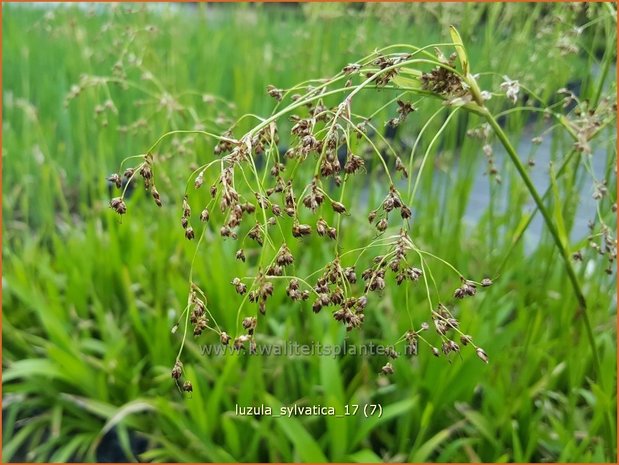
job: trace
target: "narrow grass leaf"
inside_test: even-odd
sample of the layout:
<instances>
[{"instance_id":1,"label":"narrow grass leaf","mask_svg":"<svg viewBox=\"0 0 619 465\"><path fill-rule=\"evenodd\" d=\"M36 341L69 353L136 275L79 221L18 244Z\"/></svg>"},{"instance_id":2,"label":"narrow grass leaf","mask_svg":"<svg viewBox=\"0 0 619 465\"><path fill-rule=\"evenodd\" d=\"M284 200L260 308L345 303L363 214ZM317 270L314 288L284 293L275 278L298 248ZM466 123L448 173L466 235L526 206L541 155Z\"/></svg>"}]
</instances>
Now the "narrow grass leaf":
<instances>
[{"instance_id":1,"label":"narrow grass leaf","mask_svg":"<svg viewBox=\"0 0 619 465\"><path fill-rule=\"evenodd\" d=\"M432 454L436 452L441 444L445 441L450 438L451 434L447 428L438 432L427 441L421 445L418 449L414 449L409 456L408 461L415 463L423 463L428 461Z\"/></svg>"},{"instance_id":2,"label":"narrow grass leaf","mask_svg":"<svg viewBox=\"0 0 619 465\"><path fill-rule=\"evenodd\" d=\"M455 45L456 52L458 56L461 66L463 75L466 76L469 71L469 64L468 59L464 45L459 33L454 26L449 26L450 34L451 38Z\"/></svg>"},{"instance_id":3,"label":"narrow grass leaf","mask_svg":"<svg viewBox=\"0 0 619 465\"><path fill-rule=\"evenodd\" d=\"M280 431L295 445L295 451L303 462L317 462L324 463L328 462L319 444L303 426L300 421L293 417L282 417L275 419L275 423ZM274 410L278 411L281 407L281 403L269 394L265 393L265 397L266 403L273 406Z\"/></svg>"},{"instance_id":4,"label":"narrow grass leaf","mask_svg":"<svg viewBox=\"0 0 619 465\"><path fill-rule=\"evenodd\" d=\"M349 461L355 463L380 463L384 461L370 449L363 449L359 451L351 454L346 457L346 461Z\"/></svg>"},{"instance_id":5,"label":"narrow grass leaf","mask_svg":"<svg viewBox=\"0 0 619 465\"><path fill-rule=\"evenodd\" d=\"M354 437L350 447L354 447L357 445L365 438L367 438L372 431L379 426L393 419L405 414L417 404L418 398L414 397L408 399L402 400L389 405L383 409L383 413L381 417L375 416L365 418Z\"/></svg>"}]
</instances>

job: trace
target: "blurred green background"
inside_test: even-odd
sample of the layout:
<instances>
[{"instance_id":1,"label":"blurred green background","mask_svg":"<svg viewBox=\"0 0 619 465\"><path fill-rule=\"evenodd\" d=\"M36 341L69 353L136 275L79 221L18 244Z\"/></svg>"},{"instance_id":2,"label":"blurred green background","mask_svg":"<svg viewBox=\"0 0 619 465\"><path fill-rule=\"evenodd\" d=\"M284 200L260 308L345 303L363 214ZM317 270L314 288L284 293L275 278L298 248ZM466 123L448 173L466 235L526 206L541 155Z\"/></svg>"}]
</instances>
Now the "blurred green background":
<instances>
[{"instance_id":1,"label":"blurred green background","mask_svg":"<svg viewBox=\"0 0 619 465\"><path fill-rule=\"evenodd\" d=\"M448 25L457 25L483 88L497 93L489 103L496 113L513 107L499 92L503 75L515 79L549 105L558 101L557 90L566 87L594 105L602 94L616 95L616 15L611 4L392 4L220 5L108 4L46 7L3 5L3 126L2 130L3 208L3 461L267 461L603 462L616 460L616 429L606 430L605 421L616 424L616 277L614 266L587 248L587 221L598 213L614 229L616 219L610 208L616 198L616 132L613 124L594 141L590 161L572 163L556 185L566 226L572 251L583 250L583 261L574 263L586 294L604 379L597 377L589 344L556 249L541 223L534 223L501 267L531 200L498 147L495 153L502 183L489 176L480 141L464 136L482 121L463 114L452 120L431 152L431 170L422 179L414 208L417 242L473 277L497 276L495 285L455 308L462 327L491 357L486 366L468 349L450 363L422 348L419 357L395 359L393 377L378 376L384 357L296 357L201 356L200 344L216 342L212 335L190 341L183 357L194 394L181 396L169 375L181 339L170 331L186 301L187 274L196 244L184 240L179 224L181 196L191 167L212 157L212 141L177 136L163 143L158 185L166 203L160 211L138 188L128 201L129 213L121 220L108 207L110 195L106 180L123 158L142 153L162 134L173 129L203 128L221 133L243 114L269 115L275 106L265 90L269 83L283 89L309 79L328 77L376 49L393 43L424 45L449 42ZM411 306L416 324L428 320L424 289L390 286L368 306L368 321L361 331L348 334L325 312L314 316L310 303L292 305L276 292L261 336L265 342L392 343L411 325L403 309ZM233 259L236 246L215 236L199 255L193 274L208 294L211 312L232 331L240 298L229 283L233 277L248 275L247 267ZM541 146L529 142L551 126L538 112L515 110L500 119L523 160L537 161L528 168L542 190L549 184L548 162L560 163L574 143L561 127L546 133ZM383 417L236 417L235 405L296 405L382 404ZM331 255L318 240L293 245L305 275L323 265ZM438 102L422 105L398 131L398 143L410 146ZM350 185L347 200L362 192L375 205L385 195L386 179L369 167L370 181ZM376 91L355 102L356 113L369 115L394 95ZM432 273L446 296L455 288L451 270L433 262ZM592 200L594 180L608 180L608 195L597 203ZM445 118L432 121L420 147L425 149ZM351 250L370 236L343 236L343 248ZM375 116L380 123L396 113L394 103ZM252 120L246 117L239 126L248 130ZM354 218L343 224L355 231ZM539 105L531 99L518 105Z\"/></svg>"}]
</instances>

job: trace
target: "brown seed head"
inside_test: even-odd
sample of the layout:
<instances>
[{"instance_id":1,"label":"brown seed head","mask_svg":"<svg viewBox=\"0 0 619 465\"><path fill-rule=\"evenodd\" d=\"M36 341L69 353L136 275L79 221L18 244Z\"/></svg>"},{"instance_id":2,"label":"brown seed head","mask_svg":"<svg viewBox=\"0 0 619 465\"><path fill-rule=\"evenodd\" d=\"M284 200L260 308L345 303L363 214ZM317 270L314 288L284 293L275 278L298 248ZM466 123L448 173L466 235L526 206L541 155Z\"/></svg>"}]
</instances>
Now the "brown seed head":
<instances>
[{"instance_id":1,"label":"brown seed head","mask_svg":"<svg viewBox=\"0 0 619 465\"><path fill-rule=\"evenodd\" d=\"M387 362L381 369L381 373L385 375L390 375L394 373L394 370L392 364L389 362Z\"/></svg>"},{"instance_id":2,"label":"brown seed head","mask_svg":"<svg viewBox=\"0 0 619 465\"><path fill-rule=\"evenodd\" d=\"M336 213L340 213L341 214L346 213L346 209L345 207L342 203L338 202L332 202L332 208Z\"/></svg>"},{"instance_id":3,"label":"brown seed head","mask_svg":"<svg viewBox=\"0 0 619 465\"><path fill-rule=\"evenodd\" d=\"M246 284L242 283L240 279L236 276L231 283L235 288L236 292L241 295L245 294L247 292L247 288Z\"/></svg>"},{"instance_id":4,"label":"brown seed head","mask_svg":"<svg viewBox=\"0 0 619 465\"><path fill-rule=\"evenodd\" d=\"M110 202L110 205L113 210L119 214L122 215L126 213L127 209L126 205L124 201L121 197L115 197L117 198L113 198Z\"/></svg>"},{"instance_id":5,"label":"brown seed head","mask_svg":"<svg viewBox=\"0 0 619 465\"><path fill-rule=\"evenodd\" d=\"M116 188L120 189L122 185L121 178L119 174L118 173L114 173L107 178L108 181L112 183L116 186Z\"/></svg>"},{"instance_id":6,"label":"brown seed head","mask_svg":"<svg viewBox=\"0 0 619 465\"><path fill-rule=\"evenodd\" d=\"M274 98L278 102L282 100L283 96L283 90L279 89L272 85L268 85L267 87L267 91L270 96Z\"/></svg>"},{"instance_id":7,"label":"brown seed head","mask_svg":"<svg viewBox=\"0 0 619 465\"><path fill-rule=\"evenodd\" d=\"M196 178L194 183L194 187L197 189L198 189L203 185L204 181L204 171L201 171Z\"/></svg>"},{"instance_id":8,"label":"brown seed head","mask_svg":"<svg viewBox=\"0 0 619 465\"><path fill-rule=\"evenodd\" d=\"M368 216L368 221L369 223L373 223L376 218L377 214L377 212L378 211L374 210L370 212Z\"/></svg>"},{"instance_id":9,"label":"brown seed head","mask_svg":"<svg viewBox=\"0 0 619 465\"><path fill-rule=\"evenodd\" d=\"M257 324L257 320L256 317L245 317L242 323L243 328L246 329L249 335L253 334Z\"/></svg>"},{"instance_id":10,"label":"brown seed head","mask_svg":"<svg viewBox=\"0 0 619 465\"><path fill-rule=\"evenodd\" d=\"M177 380L181 377L182 371L182 364L181 362L177 360L171 372L172 379L173 378Z\"/></svg>"},{"instance_id":11,"label":"brown seed head","mask_svg":"<svg viewBox=\"0 0 619 465\"><path fill-rule=\"evenodd\" d=\"M345 174L353 174L360 170L364 165L363 159L353 154L350 154L345 164L344 169Z\"/></svg>"},{"instance_id":12,"label":"brown seed head","mask_svg":"<svg viewBox=\"0 0 619 465\"><path fill-rule=\"evenodd\" d=\"M489 359L487 355L483 349L479 347L476 349L476 353L479 358L484 362L487 364L488 362L489 364Z\"/></svg>"},{"instance_id":13,"label":"brown seed head","mask_svg":"<svg viewBox=\"0 0 619 465\"><path fill-rule=\"evenodd\" d=\"M327 234L328 228L329 227L327 223L323 218L319 218L316 225L316 230L319 236L323 236Z\"/></svg>"},{"instance_id":14,"label":"brown seed head","mask_svg":"<svg viewBox=\"0 0 619 465\"><path fill-rule=\"evenodd\" d=\"M162 201L161 203L160 195L158 191L154 185L151 188L151 194L157 206L160 207L162 206Z\"/></svg>"},{"instance_id":15,"label":"brown seed head","mask_svg":"<svg viewBox=\"0 0 619 465\"><path fill-rule=\"evenodd\" d=\"M290 265L294 262L294 259L290 251L286 245L284 244L280 249L280 250L276 258L276 263L279 265L284 267Z\"/></svg>"},{"instance_id":16,"label":"brown seed head","mask_svg":"<svg viewBox=\"0 0 619 465\"><path fill-rule=\"evenodd\" d=\"M309 235L311 232L311 226L310 226L306 224L295 224L292 229L292 232L293 236L298 238L304 236Z\"/></svg>"},{"instance_id":17,"label":"brown seed head","mask_svg":"<svg viewBox=\"0 0 619 465\"><path fill-rule=\"evenodd\" d=\"M149 163L143 163L139 171L139 173L144 179L146 181L150 180L152 177L152 171Z\"/></svg>"}]
</instances>

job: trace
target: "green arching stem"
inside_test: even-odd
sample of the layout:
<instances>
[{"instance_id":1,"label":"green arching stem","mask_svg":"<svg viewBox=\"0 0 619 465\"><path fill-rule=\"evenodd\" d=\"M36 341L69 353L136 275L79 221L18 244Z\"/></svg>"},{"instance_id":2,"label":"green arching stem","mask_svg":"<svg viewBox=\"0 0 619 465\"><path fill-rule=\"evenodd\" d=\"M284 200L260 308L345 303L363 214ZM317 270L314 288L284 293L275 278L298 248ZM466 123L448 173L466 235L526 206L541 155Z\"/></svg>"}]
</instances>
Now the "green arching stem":
<instances>
[{"instance_id":1,"label":"green arching stem","mask_svg":"<svg viewBox=\"0 0 619 465\"><path fill-rule=\"evenodd\" d=\"M391 241L399 236L391 236L386 238L380 237L372 241L366 246L353 249L347 251L340 254L339 255L340 258L355 252L361 251L355 265L357 264L359 259L361 255L371 248L382 247L388 247L393 245L397 242L387 242L378 244L378 242ZM318 272L313 272L311 276ZM321 271L321 269L317 271Z\"/></svg>"},{"instance_id":2,"label":"green arching stem","mask_svg":"<svg viewBox=\"0 0 619 465\"><path fill-rule=\"evenodd\" d=\"M419 254L420 258L421 259L420 264L422 271L422 276L424 280L424 284L426 289L427 299L430 309L431 313L433 310L433 306L430 293L430 290L426 274L426 270L424 264L421 254Z\"/></svg>"},{"instance_id":3,"label":"green arching stem","mask_svg":"<svg viewBox=\"0 0 619 465\"><path fill-rule=\"evenodd\" d=\"M413 318L410 309L409 294L409 290L410 286L405 286L405 306L407 314L408 315L411 326L412 329L414 326Z\"/></svg>"},{"instance_id":4,"label":"green arching stem","mask_svg":"<svg viewBox=\"0 0 619 465\"><path fill-rule=\"evenodd\" d=\"M460 107L457 107L453 112L448 115L440 129L439 129L430 142L427 148L423 158L414 184L412 193L410 194L409 203L411 205L413 205L414 200L425 164L429 156L430 151L449 123L451 119L458 111ZM409 175L413 175L410 172Z\"/></svg>"},{"instance_id":5,"label":"green arching stem","mask_svg":"<svg viewBox=\"0 0 619 465\"><path fill-rule=\"evenodd\" d=\"M453 46L453 43L438 43L422 47L418 47L408 44L393 44L376 50L362 58L358 62L361 66L365 66L371 62L371 60L388 50L396 48L404 48L413 50L412 56L418 53L426 56L433 61L435 58L427 49L444 46ZM332 84L349 76L342 71L329 79L313 79L301 82L286 90L284 94L284 98L294 91L306 88L311 83L320 83L312 90L315 93ZM317 95L309 96L311 100L318 99L327 94L323 93ZM275 107L274 112L279 109L279 102ZM303 101L306 103L310 100L307 99ZM290 107L286 107L282 110L285 110ZM340 90L346 90L345 87ZM271 114L275 115L276 113Z\"/></svg>"},{"instance_id":6,"label":"green arching stem","mask_svg":"<svg viewBox=\"0 0 619 465\"><path fill-rule=\"evenodd\" d=\"M486 111L486 119L493 129L507 153L535 202L537 207L541 213L554 241L559 249L564 260L567 273L575 292L579 304L584 311L586 308L586 300L583 293L571 263L569 253L561 238L548 210L544 204L542 198L535 187L525 167L521 161L514 148L498 123L490 113Z\"/></svg>"},{"instance_id":7,"label":"green arching stem","mask_svg":"<svg viewBox=\"0 0 619 465\"><path fill-rule=\"evenodd\" d=\"M523 236L524 233L533 219L538 210L536 207L528 216L525 223L516 236L512 239L512 243L501 264L498 269L499 273L502 271L508 260L514 248ZM566 156L561 163L556 173L557 180L561 176L562 176L570 161L578 152L574 147ZM603 125L598 128L595 131L589 138L593 138L607 126ZM542 200L545 200L552 190L552 187L548 187L542 196ZM561 122L561 126L567 129L571 129L568 125ZM573 131L567 131L577 141L577 137L573 134ZM499 115L494 115L495 120Z\"/></svg>"},{"instance_id":8,"label":"green arching stem","mask_svg":"<svg viewBox=\"0 0 619 465\"><path fill-rule=\"evenodd\" d=\"M185 195L187 195L189 190L189 186L195 175L199 172L206 172L212 165L217 163L220 162L220 159L215 159L208 163L202 165L193 171L192 172L188 178L185 188Z\"/></svg>"},{"instance_id":9,"label":"green arching stem","mask_svg":"<svg viewBox=\"0 0 619 465\"><path fill-rule=\"evenodd\" d=\"M563 242L547 208L544 204L542 198L535 187L529 175L508 138L492 114L486 110L485 117L502 144L530 194L533 198L539 211L541 212L547 227L562 257L567 274L579 305L578 314L582 317L589 344L591 348L594 367L600 387L604 390L604 381L601 364L592 327L587 308L587 302L570 259L569 251ZM609 412L604 416L608 447L613 443L612 422Z\"/></svg>"},{"instance_id":10,"label":"green arching stem","mask_svg":"<svg viewBox=\"0 0 619 465\"><path fill-rule=\"evenodd\" d=\"M384 110L394 103L398 100L404 98L405 95L409 93L409 90L401 93L392 99L391 99L385 104L380 107L368 116L364 118L370 121L377 115ZM416 107L419 103L419 102L423 100L423 97L412 104ZM361 118L363 116L352 113L357 117Z\"/></svg>"},{"instance_id":11,"label":"green arching stem","mask_svg":"<svg viewBox=\"0 0 619 465\"><path fill-rule=\"evenodd\" d=\"M205 235L206 229L206 225L202 231L195 249L192 260L189 275L189 290L187 304L183 313L186 312L184 326L183 335L180 347L177 355L175 360L179 361L185 344L187 334L187 330L189 325L189 312L188 310L191 305L191 297L194 287L193 276L193 272L196 258L198 254L199 249ZM209 314L215 323L215 325L219 328L214 318L208 309L207 310ZM207 305L207 302L205 302L205 309ZM216 330L209 328L216 332Z\"/></svg>"},{"instance_id":12,"label":"green arching stem","mask_svg":"<svg viewBox=\"0 0 619 465\"><path fill-rule=\"evenodd\" d=\"M359 133L370 145L379 158L391 185L395 185L389 171L389 169L384 158L381 153L373 142L368 136L368 135L361 131ZM351 124L353 124L352 121L344 116L340 117ZM384 136L380 135L383 139L384 141Z\"/></svg>"},{"instance_id":13,"label":"green arching stem","mask_svg":"<svg viewBox=\"0 0 619 465\"><path fill-rule=\"evenodd\" d=\"M429 118L419 132L416 138L410 153L409 160L409 176L407 193L410 197L412 186L412 178L414 155L417 147L425 130L427 129L433 120L437 117L439 113L443 111L444 107L441 107Z\"/></svg>"},{"instance_id":14,"label":"green arching stem","mask_svg":"<svg viewBox=\"0 0 619 465\"><path fill-rule=\"evenodd\" d=\"M341 227L342 215L338 213L336 221L336 233L335 248L335 252L336 258L339 254L339 249L341 233ZM339 202L343 205L345 192L346 184L348 178L348 174L345 174L342 182L340 195ZM350 135L346 131L345 136L347 140L347 146L350 147ZM343 282L346 283L346 279L344 279Z\"/></svg>"},{"instance_id":15,"label":"green arching stem","mask_svg":"<svg viewBox=\"0 0 619 465\"><path fill-rule=\"evenodd\" d=\"M456 269L452 264L441 258L431 253L424 250L418 249L416 246L412 245L414 250L418 253L422 254L427 255L441 262L448 267L453 271L462 279L464 279L464 278L463 274Z\"/></svg>"},{"instance_id":16,"label":"green arching stem","mask_svg":"<svg viewBox=\"0 0 619 465\"><path fill-rule=\"evenodd\" d=\"M252 136L260 131L269 124L295 109L303 106L313 101L318 100L330 95L350 91L346 99L349 103L354 96L366 87L371 87L371 83L378 76L393 70L404 67L411 64L420 63L432 64L438 66L442 66L458 75L460 74L455 70L434 60L422 59L411 59L389 66L377 71L374 75L364 81L360 84L351 88L344 87L328 91L299 100L291 104L274 114L252 129L246 136ZM335 116L338 116L341 111L339 109Z\"/></svg>"},{"instance_id":17,"label":"green arching stem","mask_svg":"<svg viewBox=\"0 0 619 465\"><path fill-rule=\"evenodd\" d=\"M286 279L290 280L295 279L307 286L309 290L315 294L315 295L320 296L320 294L315 290L313 286L303 279L297 276L293 276L283 275L281 276L268 276L268 279ZM243 280L255 280L255 277L247 276L249 277L243 277L239 279Z\"/></svg>"},{"instance_id":18,"label":"green arching stem","mask_svg":"<svg viewBox=\"0 0 619 465\"><path fill-rule=\"evenodd\" d=\"M610 68L610 63L611 61L606 55L611 53L610 48L608 48L606 53L604 59L601 72L600 73L600 77L592 103L593 107L596 107L601 97L604 87L605 82Z\"/></svg>"},{"instance_id":19,"label":"green arching stem","mask_svg":"<svg viewBox=\"0 0 619 465\"><path fill-rule=\"evenodd\" d=\"M249 118L253 118L261 122L265 120L265 118L261 117L258 115L251 113L246 113L237 119L234 123L228 130L232 130L236 128L239 124L242 121Z\"/></svg>"},{"instance_id":20,"label":"green arching stem","mask_svg":"<svg viewBox=\"0 0 619 465\"><path fill-rule=\"evenodd\" d=\"M415 250L418 255L420 259L420 263L425 277L425 273L427 272L434 287L434 288L439 306L440 304L440 293L437 284L430 267L426 261L423 257L420 250L416 249ZM431 304L431 300L429 303ZM429 294L429 288L428 291ZM427 284L427 279L426 282ZM432 304L431 307L432 309Z\"/></svg>"},{"instance_id":21,"label":"green arching stem","mask_svg":"<svg viewBox=\"0 0 619 465\"><path fill-rule=\"evenodd\" d=\"M176 134L199 134L214 138L214 139L229 142L234 143L238 142L234 139L223 137L216 134L205 131L199 130L174 130L167 132L158 138L156 142L151 146L147 152L147 154L151 154L154 149L161 143L161 141L170 136Z\"/></svg>"},{"instance_id":22,"label":"green arching stem","mask_svg":"<svg viewBox=\"0 0 619 465\"><path fill-rule=\"evenodd\" d=\"M191 304L191 291L189 292L188 301L186 307L183 313L186 313L185 318L182 341L176 357L176 361L179 361L183 351L187 335L187 332L189 324L189 313L188 309L190 308Z\"/></svg>"},{"instance_id":23,"label":"green arching stem","mask_svg":"<svg viewBox=\"0 0 619 465\"><path fill-rule=\"evenodd\" d=\"M374 135L380 139L380 140L387 148L391 153L395 159L399 157L397 153L393 147L388 141L386 137L378 130L378 128L368 121L367 124L372 131L374 131ZM378 153L382 161L382 155L379 151ZM366 137L366 141L368 138L368 136L364 134ZM385 163L382 164L385 166Z\"/></svg>"}]
</instances>

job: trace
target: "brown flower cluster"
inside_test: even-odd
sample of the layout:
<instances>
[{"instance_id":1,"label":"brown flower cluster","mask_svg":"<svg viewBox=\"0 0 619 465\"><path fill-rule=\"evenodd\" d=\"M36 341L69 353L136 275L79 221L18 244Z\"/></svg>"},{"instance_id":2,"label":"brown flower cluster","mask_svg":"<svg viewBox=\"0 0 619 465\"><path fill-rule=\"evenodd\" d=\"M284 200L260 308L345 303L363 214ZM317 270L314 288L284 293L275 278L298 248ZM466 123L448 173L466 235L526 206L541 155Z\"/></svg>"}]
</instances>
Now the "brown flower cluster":
<instances>
[{"instance_id":1,"label":"brown flower cluster","mask_svg":"<svg viewBox=\"0 0 619 465\"><path fill-rule=\"evenodd\" d=\"M432 71L422 74L421 78L422 86L426 90L445 97L458 97L464 95L466 92L461 79L456 73L448 68L455 68L455 64L457 56L455 52L451 54L448 59L437 49L437 58L444 66L437 66Z\"/></svg>"},{"instance_id":2,"label":"brown flower cluster","mask_svg":"<svg viewBox=\"0 0 619 465\"><path fill-rule=\"evenodd\" d=\"M315 313L330 311L334 319L350 331L363 325L373 293L381 293L393 283L398 286L425 280L424 263L416 259L422 255L410 236L413 212L392 179L389 166L406 179L410 174L400 154L387 161L371 141L373 126L370 120L355 114L352 108L354 92L335 105L327 94L329 79L314 86L305 86L303 93L290 95L288 90L269 85L266 93L284 105L289 98L293 103L239 137L235 125L217 138L213 150L215 159L193 169L181 205L181 225L186 239L205 238L205 233L213 230L226 240L237 241L235 259L255 270L255 276L231 278L231 285L239 296L238 319L242 327L234 329L242 334L235 337L221 330L207 306L205 294L191 286L187 319L196 338L209 330L217 334L221 343L255 352L257 327L278 288L293 302L307 302ZM368 218L371 227L361 237L383 237L384 253L373 257L369 265L357 276L358 261L348 262L341 247L343 234L359 215L359 206L344 196L344 185L362 177L370 157L379 157L389 180L387 193L377 205L372 205ZM362 64L349 64L342 73L377 88L393 83L401 65L411 59L411 53L378 55ZM422 88L443 97L460 96L466 92L458 75L451 70L456 57L445 58L439 52L439 60L443 65L421 75ZM309 278L303 279L295 270L299 263L294 240L320 242L324 249L335 248L333 258ZM459 330L459 325L444 306L431 314L436 330L442 341L441 349L431 346L434 355L459 352L461 346L447 334ZM155 186L153 155L147 154L134 169L127 170L123 175L129 180L138 175L157 204L161 206L161 198ZM401 125L416 108L411 101L395 99L396 116L385 123L393 127ZM404 338L409 353L416 355L428 325L424 324L418 329L407 332ZM461 284L454 294L455 299L475 295L478 284L460 277ZM291 122L286 138L289 147L280 151L280 132L283 114ZM111 207L123 215L127 208L122 196L112 199ZM172 376L177 381L183 371L179 361L173 368ZM113 174L109 182L122 187L122 177ZM246 301L256 305L258 309L243 312ZM386 374L393 373L394 367L389 362L381 371ZM370 248L369 244L359 249L358 258ZM388 357L395 359L398 353L393 348ZM194 221L194 207L200 222ZM209 241L197 240L197 247ZM211 187L203 194L205 184Z\"/></svg>"},{"instance_id":3,"label":"brown flower cluster","mask_svg":"<svg viewBox=\"0 0 619 465\"><path fill-rule=\"evenodd\" d=\"M365 74L369 78L374 76L373 82L378 86L385 86L391 82L394 77L399 73L399 69L395 66L411 58L411 54L402 54L398 56L390 56L390 57L381 55L374 60L372 64L378 67L378 72L370 71Z\"/></svg>"}]
</instances>

